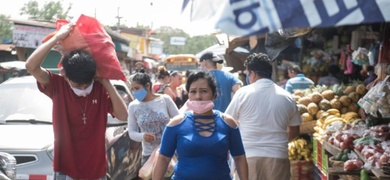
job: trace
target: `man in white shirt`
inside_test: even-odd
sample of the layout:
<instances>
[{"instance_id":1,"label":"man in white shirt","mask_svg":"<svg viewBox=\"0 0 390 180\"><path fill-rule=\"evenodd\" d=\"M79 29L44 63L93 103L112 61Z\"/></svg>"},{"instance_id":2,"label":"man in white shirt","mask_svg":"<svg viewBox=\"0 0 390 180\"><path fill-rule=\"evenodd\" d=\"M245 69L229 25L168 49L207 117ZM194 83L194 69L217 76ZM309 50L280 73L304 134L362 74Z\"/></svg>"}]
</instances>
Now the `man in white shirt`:
<instances>
[{"instance_id":1,"label":"man in white shirt","mask_svg":"<svg viewBox=\"0 0 390 180\"><path fill-rule=\"evenodd\" d=\"M239 122L242 139L246 153L249 170L249 179L258 180L262 179L266 180L271 179L290 180L290 163L288 157L288 142L292 140L299 135L299 126L302 120L295 102L290 93L286 91L271 80L272 72L272 66L269 57L264 54L261 53L249 55L245 63L248 85L239 89L234 96L225 113L231 115Z\"/></svg>"}]
</instances>

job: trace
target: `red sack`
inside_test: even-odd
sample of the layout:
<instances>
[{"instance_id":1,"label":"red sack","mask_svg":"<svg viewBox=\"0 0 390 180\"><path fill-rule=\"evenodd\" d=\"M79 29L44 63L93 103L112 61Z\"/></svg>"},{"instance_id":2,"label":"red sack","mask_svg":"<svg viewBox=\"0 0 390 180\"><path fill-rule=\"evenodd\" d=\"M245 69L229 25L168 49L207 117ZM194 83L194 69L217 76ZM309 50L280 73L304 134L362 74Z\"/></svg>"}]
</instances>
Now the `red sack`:
<instances>
[{"instance_id":1,"label":"red sack","mask_svg":"<svg viewBox=\"0 0 390 180\"><path fill-rule=\"evenodd\" d=\"M127 79L121 67L115 51L115 46L110 36L106 32L101 24L94 18L85 15L81 15L75 24L74 28L67 38L63 39L60 43L63 48L67 51L78 50L83 50L89 52L92 56L96 62L97 70L96 77L100 77L108 79L113 79L127 81ZM64 25L68 24L69 22L65 20L61 19L56 21L56 29L58 30ZM56 33L51 33L41 41L46 41ZM61 61L58 65L60 67L61 65Z\"/></svg>"}]
</instances>

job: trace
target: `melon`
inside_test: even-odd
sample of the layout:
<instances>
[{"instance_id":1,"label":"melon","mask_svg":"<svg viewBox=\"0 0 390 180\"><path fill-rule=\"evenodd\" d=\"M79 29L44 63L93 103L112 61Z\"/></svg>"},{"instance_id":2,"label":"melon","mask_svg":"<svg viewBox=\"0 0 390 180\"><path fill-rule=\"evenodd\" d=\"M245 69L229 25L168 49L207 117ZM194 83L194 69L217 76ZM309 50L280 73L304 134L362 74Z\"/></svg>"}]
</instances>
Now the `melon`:
<instances>
[{"instance_id":1,"label":"melon","mask_svg":"<svg viewBox=\"0 0 390 180\"><path fill-rule=\"evenodd\" d=\"M299 90L295 90L293 93L293 95L294 95L298 96L303 97L304 95L303 91Z\"/></svg>"},{"instance_id":2,"label":"melon","mask_svg":"<svg viewBox=\"0 0 390 180\"><path fill-rule=\"evenodd\" d=\"M357 87L352 86L348 86L344 89L343 93L346 95L350 94L351 92L355 92L356 88Z\"/></svg>"},{"instance_id":3,"label":"melon","mask_svg":"<svg viewBox=\"0 0 390 180\"><path fill-rule=\"evenodd\" d=\"M298 101L299 104L302 104L306 106L310 103L312 102L310 98L305 96L306 97L301 97Z\"/></svg>"},{"instance_id":4,"label":"melon","mask_svg":"<svg viewBox=\"0 0 390 180\"><path fill-rule=\"evenodd\" d=\"M314 115L312 116L316 115L319 109L316 103L312 102L313 103L309 103L308 107L307 105L307 110L309 114Z\"/></svg>"},{"instance_id":5,"label":"melon","mask_svg":"<svg viewBox=\"0 0 390 180\"><path fill-rule=\"evenodd\" d=\"M344 107L341 108L340 111L341 114L347 114L345 113L349 112L349 108L344 106Z\"/></svg>"},{"instance_id":6,"label":"melon","mask_svg":"<svg viewBox=\"0 0 390 180\"><path fill-rule=\"evenodd\" d=\"M358 112L359 108L357 104L350 104L348 107L348 111L351 112Z\"/></svg>"},{"instance_id":7,"label":"melon","mask_svg":"<svg viewBox=\"0 0 390 180\"><path fill-rule=\"evenodd\" d=\"M323 99L322 95L318 92L313 92L311 95L311 101L317 104Z\"/></svg>"},{"instance_id":8,"label":"melon","mask_svg":"<svg viewBox=\"0 0 390 180\"><path fill-rule=\"evenodd\" d=\"M321 94L323 98L329 101L333 99L335 94L334 93L332 90L326 90L321 93Z\"/></svg>"},{"instance_id":9,"label":"melon","mask_svg":"<svg viewBox=\"0 0 390 180\"><path fill-rule=\"evenodd\" d=\"M332 99L330 102L330 104L332 108L340 110L342 106L341 102L337 99Z\"/></svg>"},{"instance_id":10,"label":"melon","mask_svg":"<svg viewBox=\"0 0 390 180\"><path fill-rule=\"evenodd\" d=\"M297 108L301 115L302 114L307 112L307 107L305 105L301 104L297 104Z\"/></svg>"},{"instance_id":11,"label":"melon","mask_svg":"<svg viewBox=\"0 0 390 180\"><path fill-rule=\"evenodd\" d=\"M352 93L348 94L348 97L351 98L351 99L353 103L357 103L360 98L359 94L356 92L350 92Z\"/></svg>"},{"instance_id":12,"label":"melon","mask_svg":"<svg viewBox=\"0 0 390 180\"><path fill-rule=\"evenodd\" d=\"M367 91L366 86L363 84L359 84L356 88L356 93L357 93L361 96L365 95Z\"/></svg>"},{"instance_id":13,"label":"melon","mask_svg":"<svg viewBox=\"0 0 390 180\"><path fill-rule=\"evenodd\" d=\"M298 101L301 97L302 96L292 95L293 98L297 103Z\"/></svg>"},{"instance_id":14,"label":"melon","mask_svg":"<svg viewBox=\"0 0 390 180\"><path fill-rule=\"evenodd\" d=\"M346 95L344 95L340 97L339 100L340 101L342 105L347 107L352 103L352 99Z\"/></svg>"},{"instance_id":15,"label":"melon","mask_svg":"<svg viewBox=\"0 0 390 180\"><path fill-rule=\"evenodd\" d=\"M320 109L325 111L331 108L331 104L330 103L327 99L325 99L321 100L321 102L319 103L319 107Z\"/></svg>"},{"instance_id":16,"label":"melon","mask_svg":"<svg viewBox=\"0 0 390 180\"><path fill-rule=\"evenodd\" d=\"M305 122L313 120L313 116L308 113L303 113L301 116L301 117L304 123Z\"/></svg>"}]
</instances>

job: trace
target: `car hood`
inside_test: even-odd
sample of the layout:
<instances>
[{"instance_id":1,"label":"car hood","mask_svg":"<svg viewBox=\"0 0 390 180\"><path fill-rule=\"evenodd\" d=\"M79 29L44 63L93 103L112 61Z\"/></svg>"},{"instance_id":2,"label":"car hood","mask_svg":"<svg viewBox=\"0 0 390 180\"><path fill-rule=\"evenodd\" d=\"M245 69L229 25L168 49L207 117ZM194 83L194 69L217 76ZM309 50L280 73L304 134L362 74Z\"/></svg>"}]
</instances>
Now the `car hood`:
<instances>
[{"instance_id":1,"label":"car hood","mask_svg":"<svg viewBox=\"0 0 390 180\"><path fill-rule=\"evenodd\" d=\"M51 125L0 125L0 151L3 149L12 150L41 149L46 147L54 143L54 138L53 129Z\"/></svg>"}]
</instances>

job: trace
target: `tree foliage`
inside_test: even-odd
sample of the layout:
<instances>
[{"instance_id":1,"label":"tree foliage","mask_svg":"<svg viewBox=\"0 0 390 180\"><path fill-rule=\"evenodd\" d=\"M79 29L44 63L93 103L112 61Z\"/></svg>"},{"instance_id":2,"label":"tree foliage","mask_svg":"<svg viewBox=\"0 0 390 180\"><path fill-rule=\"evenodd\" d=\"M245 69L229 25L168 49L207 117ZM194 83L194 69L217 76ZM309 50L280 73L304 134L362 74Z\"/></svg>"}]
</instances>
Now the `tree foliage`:
<instances>
[{"instance_id":1,"label":"tree foliage","mask_svg":"<svg viewBox=\"0 0 390 180\"><path fill-rule=\"evenodd\" d=\"M13 24L8 20L9 16L4 15L0 14L0 44L3 39L12 39L12 28Z\"/></svg>"},{"instance_id":2,"label":"tree foliage","mask_svg":"<svg viewBox=\"0 0 390 180\"><path fill-rule=\"evenodd\" d=\"M64 8L62 1L53 1L45 2L45 4L40 8L38 1L34 0L30 0L29 2L25 3L23 7L20 10L20 15L28 15L29 19L48 21L54 21L57 19L71 19L74 17L68 16L68 14L72 7L72 5L70 2L67 8Z\"/></svg>"},{"instance_id":3,"label":"tree foliage","mask_svg":"<svg viewBox=\"0 0 390 180\"><path fill-rule=\"evenodd\" d=\"M217 43L217 40L215 36L211 35L204 35L200 36L195 36L191 38L189 38L186 42L186 46L185 44L186 50L187 52L193 54L199 53L201 51Z\"/></svg>"},{"instance_id":4,"label":"tree foliage","mask_svg":"<svg viewBox=\"0 0 390 180\"><path fill-rule=\"evenodd\" d=\"M158 38L164 42L163 49L164 53L169 54L195 54L199 52L216 43L216 39L215 37L211 35L207 35L190 37L187 33L180 29L174 28L167 26L162 26L154 31L152 37ZM182 37L186 38L186 42L184 46L172 45L170 43L170 38L172 37Z\"/></svg>"}]
</instances>

